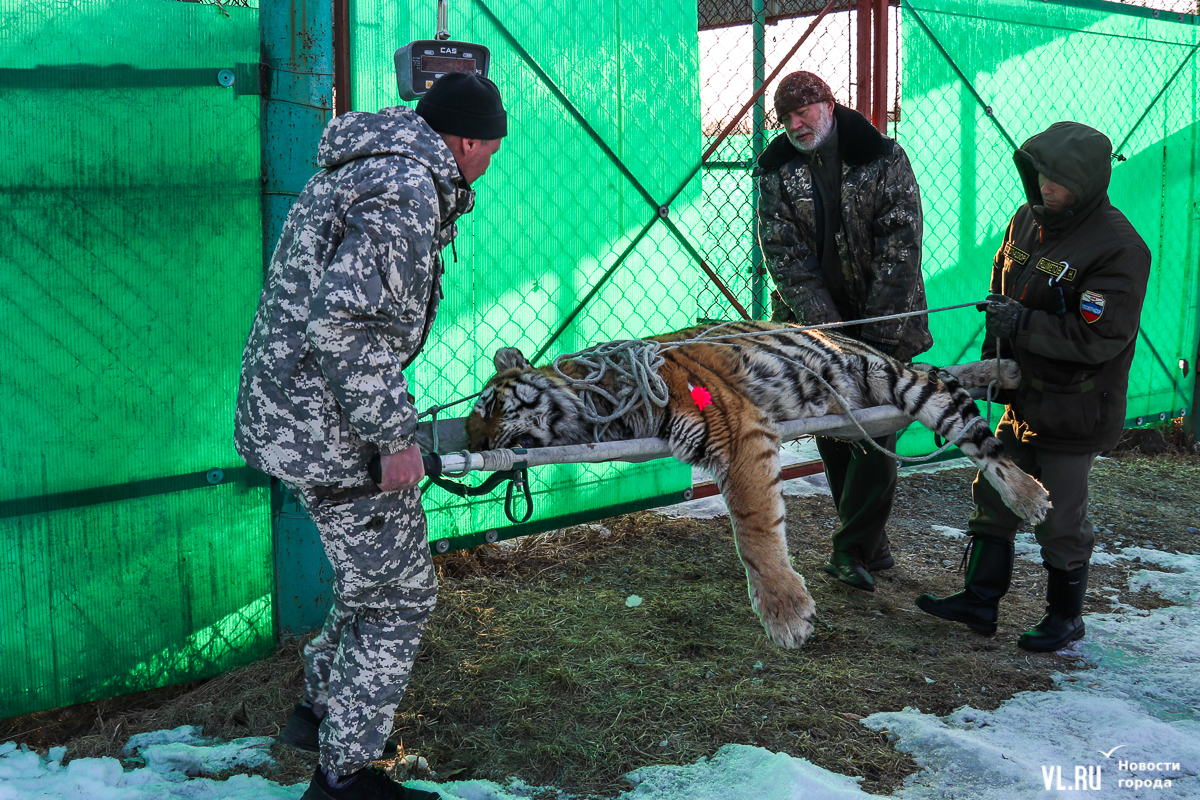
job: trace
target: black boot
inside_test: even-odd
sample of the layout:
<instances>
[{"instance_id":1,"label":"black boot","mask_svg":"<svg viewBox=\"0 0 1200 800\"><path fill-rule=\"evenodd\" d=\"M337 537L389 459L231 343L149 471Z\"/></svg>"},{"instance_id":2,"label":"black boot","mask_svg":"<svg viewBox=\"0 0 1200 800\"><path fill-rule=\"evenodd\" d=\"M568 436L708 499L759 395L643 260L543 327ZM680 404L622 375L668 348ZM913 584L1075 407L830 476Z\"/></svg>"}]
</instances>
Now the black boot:
<instances>
[{"instance_id":1,"label":"black boot","mask_svg":"<svg viewBox=\"0 0 1200 800\"><path fill-rule=\"evenodd\" d=\"M1083 601L1087 586L1088 564L1069 572L1044 565L1048 572L1046 613L1034 628L1019 637L1018 646L1022 649L1035 652L1052 652L1061 649L1072 642L1084 638L1085 628L1082 616Z\"/></svg>"},{"instance_id":2,"label":"black boot","mask_svg":"<svg viewBox=\"0 0 1200 800\"><path fill-rule=\"evenodd\" d=\"M969 547L964 590L943 598L938 598L926 593L916 599L916 605L927 613L952 621L963 623L975 631L989 636L995 633L997 627L998 603L1008 590L1014 563L1014 547L1013 542L976 535Z\"/></svg>"},{"instance_id":3,"label":"black boot","mask_svg":"<svg viewBox=\"0 0 1200 800\"><path fill-rule=\"evenodd\" d=\"M823 568L825 572L852 587L869 592L874 592L874 580L865 567L861 559L855 555L835 550Z\"/></svg>"},{"instance_id":4,"label":"black boot","mask_svg":"<svg viewBox=\"0 0 1200 800\"><path fill-rule=\"evenodd\" d=\"M407 788L392 780L383 770L371 766L344 777L336 785L324 771L318 767L309 786L300 800L440 800L441 795L437 793L418 789Z\"/></svg>"}]
</instances>

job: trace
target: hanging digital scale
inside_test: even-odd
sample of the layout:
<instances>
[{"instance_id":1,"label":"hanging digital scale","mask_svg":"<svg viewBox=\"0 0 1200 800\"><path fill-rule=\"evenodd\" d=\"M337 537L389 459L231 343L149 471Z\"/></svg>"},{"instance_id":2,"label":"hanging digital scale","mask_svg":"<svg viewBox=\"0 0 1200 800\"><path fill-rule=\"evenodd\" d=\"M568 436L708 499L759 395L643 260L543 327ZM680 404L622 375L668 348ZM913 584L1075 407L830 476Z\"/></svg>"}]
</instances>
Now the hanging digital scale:
<instances>
[{"instance_id":1,"label":"hanging digital scale","mask_svg":"<svg viewBox=\"0 0 1200 800\"><path fill-rule=\"evenodd\" d=\"M449 33L446 27L446 0L439 0L437 12L437 31L433 40L415 40L397 50L395 54L395 63L399 92L404 100L416 100L428 91L439 76L452 72L467 72L486 78L490 59L490 52L487 47L479 44L449 40Z\"/></svg>"}]
</instances>

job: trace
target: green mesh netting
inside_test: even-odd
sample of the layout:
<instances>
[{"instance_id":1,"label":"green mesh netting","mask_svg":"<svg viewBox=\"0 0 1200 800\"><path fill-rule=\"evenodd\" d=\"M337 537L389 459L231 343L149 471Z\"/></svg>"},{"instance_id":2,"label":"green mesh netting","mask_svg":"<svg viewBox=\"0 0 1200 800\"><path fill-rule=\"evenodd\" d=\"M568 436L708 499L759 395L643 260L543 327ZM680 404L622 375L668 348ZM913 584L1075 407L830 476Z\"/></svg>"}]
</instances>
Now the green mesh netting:
<instances>
[{"instance_id":1,"label":"green mesh netting","mask_svg":"<svg viewBox=\"0 0 1200 800\"><path fill-rule=\"evenodd\" d=\"M1014 147L1059 119L1079 120L1107 133L1124 160L1115 163L1109 197L1128 217L1152 250L1152 273L1130 385L1128 425L1173 418L1193 408L1193 377L1185 377L1179 359L1194 360L1197 349L1197 304L1200 228L1195 211L1199 200L1200 130L1196 119L1200 31L1189 18L1103 3L1065 5L1029 0L906 0L903 4L903 115L896 132L913 162L925 205L925 271L930 308L969 302L986 296L991 263L1010 215L1025 201L1011 157ZM954 364L979 358L983 316L969 309L932 316L935 348L920 359ZM901 452L915 455L932 449L931 434L914 426L901 438Z\"/></svg>"},{"instance_id":2,"label":"green mesh netting","mask_svg":"<svg viewBox=\"0 0 1200 800\"><path fill-rule=\"evenodd\" d=\"M490 357L499 346L517 346L530 358L540 350L609 268L620 265L538 363L604 340L652 335L692 324L698 315L694 288L703 278L694 260L634 184L635 180L660 204L678 192L698 162L700 137L696 6L684 0L646 2L595 0L562 8L531 2L473 2L453 5L448 23L452 38L481 43L492 49L490 76L499 84L509 115L509 134L486 176L477 182L477 208L461 222L455 257L446 250L445 298L429 343L410 375L420 408L478 392L494 371ZM678 499L691 484L689 468L669 459L642 464L567 465L531 471L536 517L528 526L511 527L498 499L461 500L433 486L425 496L431 538L460 537L500 528L500 538L628 508ZM367 111L399 102L391 61L398 43L434 35L436 4L355 5L354 106ZM691 180L671 206L669 220L690 242L701 242L700 179ZM632 181L569 111L553 89L560 91L633 177ZM466 416L469 404L448 411L446 416Z\"/></svg>"},{"instance_id":3,"label":"green mesh netting","mask_svg":"<svg viewBox=\"0 0 1200 800\"><path fill-rule=\"evenodd\" d=\"M1126 160L1116 164L1110 193L1114 203L1126 213L1153 250L1153 274L1131 381L1129 426L1172 418L1192 411L1197 334L1197 147L1197 25L1194 17L1108 3L980 2L922 2L902 5L902 67L900 118L892 130L912 159L921 188L925 213L924 266L931 309L970 302L987 295L991 261L1010 216L1024 200L1011 158L1015 145L1061 118L1083 121L1107 132ZM749 278L754 234L750 136L737 133L721 143L704 172L705 255L748 309L753 301ZM936 347L918 358L946 365L979 358L983 317L970 309L931 316ZM910 457L934 451L933 435L916 424L901 434L900 451ZM804 50L788 70L823 64L824 50ZM826 78L838 70L825 66ZM1188 374L1179 365L1186 358Z\"/></svg>"},{"instance_id":4,"label":"green mesh netting","mask_svg":"<svg viewBox=\"0 0 1200 800\"><path fill-rule=\"evenodd\" d=\"M770 318L770 303L764 288L760 288L756 296L753 269L756 224L754 198L755 180L750 175L756 158L751 135L734 133L721 140L706 165L703 175L704 217L704 252L710 265L726 285L734 289L747 313L762 318ZM716 136L705 136L705 151L716 141ZM757 285L761 287L770 285L770 277L763 276ZM768 143L776 132L771 132L765 139ZM709 289L705 293L715 298L716 293Z\"/></svg>"},{"instance_id":5,"label":"green mesh netting","mask_svg":"<svg viewBox=\"0 0 1200 800\"><path fill-rule=\"evenodd\" d=\"M0 437L0 588L0 717L213 675L272 649L271 538L267 490L248 477L230 442L240 355L261 282L258 98L218 84L221 68L247 79L245 65L259 59L256 10L150 0L92 1L0 0L0 97L6 109L0 128L7 160L0 177L0 365L5 436Z\"/></svg>"}]
</instances>

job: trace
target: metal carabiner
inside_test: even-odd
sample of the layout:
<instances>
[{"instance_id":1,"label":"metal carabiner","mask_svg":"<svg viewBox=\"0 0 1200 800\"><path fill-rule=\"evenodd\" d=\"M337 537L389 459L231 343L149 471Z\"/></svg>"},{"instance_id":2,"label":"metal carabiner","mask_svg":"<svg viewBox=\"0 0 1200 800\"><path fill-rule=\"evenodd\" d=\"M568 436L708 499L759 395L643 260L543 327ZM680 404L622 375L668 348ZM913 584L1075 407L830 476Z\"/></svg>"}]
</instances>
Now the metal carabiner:
<instances>
[{"instance_id":1,"label":"metal carabiner","mask_svg":"<svg viewBox=\"0 0 1200 800\"><path fill-rule=\"evenodd\" d=\"M1053 291L1055 306L1055 314L1059 316L1066 314L1067 310L1064 290L1060 285L1062 278L1070 268L1069 262L1064 261L1060 263L1062 268L1058 274L1050 276L1048 280L1048 285Z\"/></svg>"},{"instance_id":2,"label":"metal carabiner","mask_svg":"<svg viewBox=\"0 0 1200 800\"><path fill-rule=\"evenodd\" d=\"M531 491L529 487L527 475L527 462L519 462L515 467L512 478L509 482L506 489L505 504L505 513L508 519L515 524L520 524L526 522L532 517L533 509ZM518 487L523 492L526 505L525 514L519 519L513 514L513 503L514 487Z\"/></svg>"}]
</instances>

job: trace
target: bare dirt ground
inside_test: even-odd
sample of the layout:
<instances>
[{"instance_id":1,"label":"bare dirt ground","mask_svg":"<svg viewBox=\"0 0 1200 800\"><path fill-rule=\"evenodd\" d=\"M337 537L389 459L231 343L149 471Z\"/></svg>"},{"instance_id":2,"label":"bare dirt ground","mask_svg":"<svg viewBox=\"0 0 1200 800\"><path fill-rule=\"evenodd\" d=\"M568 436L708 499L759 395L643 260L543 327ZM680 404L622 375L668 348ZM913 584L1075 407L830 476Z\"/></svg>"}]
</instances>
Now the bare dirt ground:
<instances>
[{"instance_id":1,"label":"bare dirt ground","mask_svg":"<svg viewBox=\"0 0 1200 800\"><path fill-rule=\"evenodd\" d=\"M858 724L865 715L913 706L940 716L964 704L991 710L1019 691L1049 689L1053 672L1081 667L1067 656L1025 654L1014 642L1043 612L1044 571L1039 564L1018 557L1012 590L1002 603L998 635L989 638L918 612L912 599L921 592L948 593L961 589L963 541L945 529L965 529L974 469L959 467L902 476L889 533L898 565L877 575L877 591L870 595L846 587L821 572L835 518L829 497L788 499L789 546L817 604L820 624L803 649L788 651L770 646L750 609L727 518L695 521L642 513L523 539L511 546L439 556L440 598L396 719L394 739L402 744L401 758L385 764L401 775L419 755L441 780L518 778L575 793L609 798L627 788L620 776L642 765L691 762L730 742L754 745L804 758L838 773L863 776L867 792L891 793L917 766L879 734ZM294 645L265 661L206 682L0 721L0 742L17 740L39 748L66 744L69 757L117 756L131 733L192 724L223 738L276 734L300 693L302 664ZM1200 553L1200 457L1193 442L1173 436L1153 455L1125 450L1096 462L1089 513L1099 528L1099 543L1110 551L1133 545ZM1137 609L1166 604L1150 593L1127 591L1127 577L1141 565L1121 559L1111 566L1094 565L1084 612L1112 612L1112 595ZM280 783L307 781L316 758L275 745L276 766L259 770ZM644 599L636 608L625 605L631 594Z\"/></svg>"}]
</instances>

